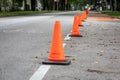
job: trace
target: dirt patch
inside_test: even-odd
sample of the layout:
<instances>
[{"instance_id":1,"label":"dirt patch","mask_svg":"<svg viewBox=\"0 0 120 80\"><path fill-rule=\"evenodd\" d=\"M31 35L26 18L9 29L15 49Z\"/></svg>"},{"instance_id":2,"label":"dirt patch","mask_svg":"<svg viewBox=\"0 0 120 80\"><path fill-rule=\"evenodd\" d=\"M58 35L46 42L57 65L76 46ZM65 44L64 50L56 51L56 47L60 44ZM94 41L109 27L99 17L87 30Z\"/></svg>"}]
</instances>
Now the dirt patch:
<instances>
[{"instance_id":1,"label":"dirt patch","mask_svg":"<svg viewBox=\"0 0 120 80\"><path fill-rule=\"evenodd\" d=\"M88 20L120 20L116 18L106 17L88 17Z\"/></svg>"},{"instance_id":2,"label":"dirt patch","mask_svg":"<svg viewBox=\"0 0 120 80\"><path fill-rule=\"evenodd\" d=\"M94 72L100 74L104 73L109 74L120 74L120 72L113 72L103 71L99 70L87 69L88 72Z\"/></svg>"},{"instance_id":3,"label":"dirt patch","mask_svg":"<svg viewBox=\"0 0 120 80\"><path fill-rule=\"evenodd\" d=\"M110 16L105 14L94 12L92 12L88 14L88 17L110 17Z\"/></svg>"},{"instance_id":4,"label":"dirt patch","mask_svg":"<svg viewBox=\"0 0 120 80\"><path fill-rule=\"evenodd\" d=\"M88 14L88 20L118 20L120 19L116 18L110 16L106 14L104 14L97 12L92 12Z\"/></svg>"}]
</instances>

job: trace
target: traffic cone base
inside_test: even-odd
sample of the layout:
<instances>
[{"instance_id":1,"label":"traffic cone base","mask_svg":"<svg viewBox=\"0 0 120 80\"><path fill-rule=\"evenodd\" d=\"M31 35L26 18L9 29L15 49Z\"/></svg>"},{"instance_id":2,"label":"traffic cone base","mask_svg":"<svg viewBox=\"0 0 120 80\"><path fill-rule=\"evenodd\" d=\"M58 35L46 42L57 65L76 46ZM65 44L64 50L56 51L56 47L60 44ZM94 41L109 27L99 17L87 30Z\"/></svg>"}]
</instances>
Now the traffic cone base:
<instances>
[{"instance_id":1,"label":"traffic cone base","mask_svg":"<svg viewBox=\"0 0 120 80\"><path fill-rule=\"evenodd\" d=\"M85 27L82 25L77 25L80 27Z\"/></svg>"},{"instance_id":2,"label":"traffic cone base","mask_svg":"<svg viewBox=\"0 0 120 80\"><path fill-rule=\"evenodd\" d=\"M87 21L83 20L81 21L85 22Z\"/></svg>"},{"instance_id":3,"label":"traffic cone base","mask_svg":"<svg viewBox=\"0 0 120 80\"><path fill-rule=\"evenodd\" d=\"M71 37L84 37L81 35L68 35Z\"/></svg>"},{"instance_id":4,"label":"traffic cone base","mask_svg":"<svg viewBox=\"0 0 120 80\"><path fill-rule=\"evenodd\" d=\"M69 65L71 62L71 60L67 59L62 61L57 61L47 60L43 61L42 64L46 64L57 65Z\"/></svg>"}]
</instances>

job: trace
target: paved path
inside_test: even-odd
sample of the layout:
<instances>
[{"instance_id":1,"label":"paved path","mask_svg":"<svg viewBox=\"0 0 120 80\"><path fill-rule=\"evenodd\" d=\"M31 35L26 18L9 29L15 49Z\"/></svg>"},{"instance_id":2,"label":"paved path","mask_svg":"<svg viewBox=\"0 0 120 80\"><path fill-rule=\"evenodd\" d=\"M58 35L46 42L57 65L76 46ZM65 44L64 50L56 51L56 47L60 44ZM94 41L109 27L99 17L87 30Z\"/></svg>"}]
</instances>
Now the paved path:
<instances>
[{"instance_id":1,"label":"paved path","mask_svg":"<svg viewBox=\"0 0 120 80\"><path fill-rule=\"evenodd\" d=\"M107 19L103 19L104 15L99 13L94 12L90 12L88 18L85 22L83 22L84 27L80 27L79 29L83 37L75 37L69 39L71 40L65 40L66 37L71 31L73 23L73 16L79 12L80 11L75 11L73 12L57 13L53 15L49 14L45 14L46 16L37 15L33 16L11 17L1 18L0 21L1 22L0 27L0 80L120 80L120 67L119 69L120 63L120 20L107 17ZM50 65L44 66L41 62L48 57L48 55L50 48L51 41L54 22L56 20L60 20L61 22L62 31L64 47L64 51L67 58L71 59L72 63L71 64L67 66L57 65ZM30 78L36 74L37 73L39 73L39 76L32 78ZM93 15L96 14L96 16Z\"/></svg>"}]
</instances>

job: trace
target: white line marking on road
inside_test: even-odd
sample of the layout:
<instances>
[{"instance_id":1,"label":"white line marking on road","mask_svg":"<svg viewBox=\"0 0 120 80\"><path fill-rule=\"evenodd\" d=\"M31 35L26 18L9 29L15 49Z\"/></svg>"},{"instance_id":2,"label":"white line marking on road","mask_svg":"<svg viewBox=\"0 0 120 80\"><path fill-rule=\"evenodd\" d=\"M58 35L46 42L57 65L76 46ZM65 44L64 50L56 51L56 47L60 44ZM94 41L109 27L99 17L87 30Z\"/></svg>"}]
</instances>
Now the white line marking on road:
<instances>
[{"instance_id":1,"label":"white line marking on road","mask_svg":"<svg viewBox=\"0 0 120 80\"><path fill-rule=\"evenodd\" d=\"M71 34L68 34L64 39L65 41L66 39L66 41L71 39L72 38L68 36Z\"/></svg>"},{"instance_id":2,"label":"white line marking on road","mask_svg":"<svg viewBox=\"0 0 120 80\"><path fill-rule=\"evenodd\" d=\"M42 80L45 75L50 68L52 66L48 65L43 65L39 67L39 68L30 79L31 80Z\"/></svg>"}]
</instances>

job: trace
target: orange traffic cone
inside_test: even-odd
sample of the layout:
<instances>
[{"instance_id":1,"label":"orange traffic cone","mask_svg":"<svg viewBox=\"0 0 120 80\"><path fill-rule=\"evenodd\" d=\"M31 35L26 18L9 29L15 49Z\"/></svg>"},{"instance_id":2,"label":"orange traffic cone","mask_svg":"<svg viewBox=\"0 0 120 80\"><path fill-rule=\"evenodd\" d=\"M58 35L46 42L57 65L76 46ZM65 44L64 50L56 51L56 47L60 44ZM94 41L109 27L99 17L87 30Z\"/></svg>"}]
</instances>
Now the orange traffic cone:
<instances>
[{"instance_id":1,"label":"orange traffic cone","mask_svg":"<svg viewBox=\"0 0 120 80\"><path fill-rule=\"evenodd\" d=\"M74 20L72 30L71 35L68 36L73 37L82 37L82 35L80 35L80 33L78 25L78 18L76 14L74 17Z\"/></svg>"},{"instance_id":2,"label":"orange traffic cone","mask_svg":"<svg viewBox=\"0 0 120 80\"><path fill-rule=\"evenodd\" d=\"M89 8L88 11L88 15L90 11L90 10Z\"/></svg>"},{"instance_id":3,"label":"orange traffic cone","mask_svg":"<svg viewBox=\"0 0 120 80\"><path fill-rule=\"evenodd\" d=\"M90 10L91 9L87 9L86 12L86 14L89 14Z\"/></svg>"},{"instance_id":4,"label":"orange traffic cone","mask_svg":"<svg viewBox=\"0 0 120 80\"><path fill-rule=\"evenodd\" d=\"M89 12L89 9L86 9L86 14L90 13Z\"/></svg>"},{"instance_id":5,"label":"orange traffic cone","mask_svg":"<svg viewBox=\"0 0 120 80\"><path fill-rule=\"evenodd\" d=\"M65 58L64 53L62 39L62 34L60 25L60 21L56 21L54 25L54 30L52 40L51 47L49 55L48 60L43 61L42 63L45 64L58 64L61 65L59 64L63 65L67 65L71 63L71 61Z\"/></svg>"},{"instance_id":6,"label":"orange traffic cone","mask_svg":"<svg viewBox=\"0 0 120 80\"><path fill-rule=\"evenodd\" d=\"M82 14L78 13L78 26L81 26L79 27L84 26L82 24L81 15Z\"/></svg>"},{"instance_id":7,"label":"orange traffic cone","mask_svg":"<svg viewBox=\"0 0 120 80\"><path fill-rule=\"evenodd\" d=\"M87 19L87 14L85 9L84 14L84 19Z\"/></svg>"},{"instance_id":8,"label":"orange traffic cone","mask_svg":"<svg viewBox=\"0 0 120 80\"><path fill-rule=\"evenodd\" d=\"M85 22L85 21L84 18L85 20L85 16L84 12L82 12L81 17L81 21Z\"/></svg>"},{"instance_id":9,"label":"orange traffic cone","mask_svg":"<svg viewBox=\"0 0 120 80\"><path fill-rule=\"evenodd\" d=\"M87 19L86 11L83 11L82 14L82 21L85 22L86 17Z\"/></svg>"}]
</instances>

